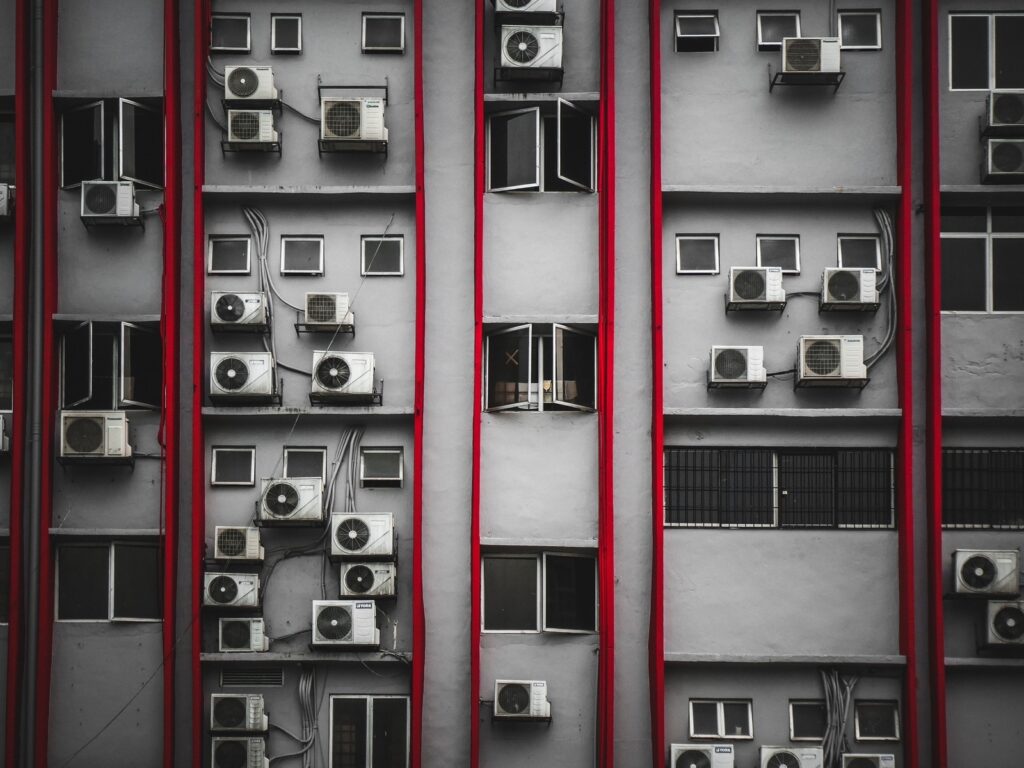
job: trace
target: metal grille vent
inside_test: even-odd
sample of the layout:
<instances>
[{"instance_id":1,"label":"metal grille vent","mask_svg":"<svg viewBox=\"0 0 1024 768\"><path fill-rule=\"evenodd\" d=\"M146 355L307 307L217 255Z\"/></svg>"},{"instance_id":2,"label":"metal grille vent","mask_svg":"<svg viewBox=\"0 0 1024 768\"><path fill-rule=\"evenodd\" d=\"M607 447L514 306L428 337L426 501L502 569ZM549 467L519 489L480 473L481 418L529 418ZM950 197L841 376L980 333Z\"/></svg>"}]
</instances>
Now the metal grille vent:
<instances>
[{"instance_id":1,"label":"metal grille vent","mask_svg":"<svg viewBox=\"0 0 1024 768\"><path fill-rule=\"evenodd\" d=\"M786 66L790 71L809 72L819 71L821 67L821 40L810 38L805 39L795 38L787 41L786 46Z\"/></svg>"},{"instance_id":2,"label":"metal grille vent","mask_svg":"<svg viewBox=\"0 0 1024 768\"><path fill-rule=\"evenodd\" d=\"M89 453L102 452L104 435L103 420L95 418L75 418L68 423L65 433L65 440L68 446L76 453Z\"/></svg>"},{"instance_id":3,"label":"metal grille vent","mask_svg":"<svg viewBox=\"0 0 1024 768\"><path fill-rule=\"evenodd\" d=\"M359 102L345 101L334 101L326 108L324 117L326 135L332 138L344 139L349 138L358 138L360 130L361 112Z\"/></svg>"},{"instance_id":4,"label":"metal grille vent","mask_svg":"<svg viewBox=\"0 0 1024 768\"><path fill-rule=\"evenodd\" d=\"M115 212L117 200L116 187L110 184L94 184L89 186L85 194L85 205L88 211L93 214L111 214Z\"/></svg>"},{"instance_id":5,"label":"metal grille vent","mask_svg":"<svg viewBox=\"0 0 1024 768\"><path fill-rule=\"evenodd\" d=\"M337 313L336 306L337 302L335 296L328 294L316 294L308 296L306 312L306 317L307 321L317 323L331 323L335 321L337 317Z\"/></svg>"},{"instance_id":6,"label":"metal grille vent","mask_svg":"<svg viewBox=\"0 0 1024 768\"><path fill-rule=\"evenodd\" d=\"M766 292L766 284L764 276L759 270L743 270L735 274L733 285L735 294L740 298L746 300L756 300L764 297Z\"/></svg>"},{"instance_id":7,"label":"metal grille vent","mask_svg":"<svg viewBox=\"0 0 1024 768\"><path fill-rule=\"evenodd\" d=\"M832 375L839 370L841 361L839 343L831 341L819 340L809 343L805 349L804 362L807 368L813 373L820 376Z\"/></svg>"},{"instance_id":8,"label":"metal grille vent","mask_svg":"<svg viewBox=\"0 0 1024 768\"><path fill-rule=\"evenodd\" d=\"M278 687L283 685L284 680L283 667L277 666L240 666L232 664L230 668L223 668L220 673L220 687Z\"/></svg>"},{"instance_id":9,"label":"metal grille vent","mask_svg":"<svg viewBox=\"0 0 1024 768\"><path fill-rule=\"evenodd\" d=\"M235 111L230 116L230 132L233 137L238 140L253 140L258 137L260 128L260 120L259 113L252 111Z\"/></svg>"},{"instance_id":10,"label":"metal grille vent","mask_svg":"<svg viewBox=\"0 0 1024 768\"><path fill-rule=\"evenodd\" d=\"M233 557L237 557L243 555L246 550L246 534L244 529L229 529L218 532L217 546L222 554Z\"/></svg>"},{"instance_id":11,"label":"metal grille vent","mask_svg":"<svg viewBox=\"0 0 1024 768\"><path fill-rule=\"evenodd\" d=\"M527 63L533 60L539 54L539 41L531 32L524 30L513 32L506 41L506 51L510 59L518 63Z\"/></svg>"}]
</instances>

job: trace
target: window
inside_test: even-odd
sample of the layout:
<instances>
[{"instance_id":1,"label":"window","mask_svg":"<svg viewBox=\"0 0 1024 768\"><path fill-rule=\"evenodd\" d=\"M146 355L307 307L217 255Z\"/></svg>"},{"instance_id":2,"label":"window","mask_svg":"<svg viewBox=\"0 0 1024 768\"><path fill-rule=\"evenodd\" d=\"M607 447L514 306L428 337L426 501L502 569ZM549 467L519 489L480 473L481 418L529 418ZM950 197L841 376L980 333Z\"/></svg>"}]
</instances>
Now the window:
<instances>
[{"instance_id":1,"label":"window","mask_svg":"<svg viewBox=\"0 0 1024 768\"><path fill-rule=\"evenodd\" d=\"M858 741L897 741L899 737L899 716L898 703L894 701L871 701L859 700L854 702L855 718L855 736Z\"/></svg>"},{"instance_id":2,"label":"window","mask_svg":"<svg viewBox=\"0 0 1024 768\"><path fill-rule=\"evenodd\" d=\"M162 344L157 323L97 322L89 321L67 327L61 338L62 399L63 409L93 410L108 410L126 408L160 409L162 402Z\"/></svg>"},{"instance_id":3,"label":"window","mask_svg":"<svg viewBox=\"0 0 1024 768\"><path fill-rule=\"evenodd\" d=\"M10 336L0 333L0 411L10 411L13 407L13 344Z\"/></svg>"},{"instance_id":4,"label":"window","mask_svg":"<svg viewBox=\"0 0 1024 768\"><path fill-rule=\"evenodd\" d=\"M208 274L250 274L251 238L245 235L235 236L220 235L209 237L208 254Z\"/></svg>"},{"instance_id":5,"label":"window","mask_svg":"<svg viewBox=\"0 0 1024 768\"><path fill-rule=\"evenodd\" d=\"M96 101L67 108L61 113L61 186L65 188L77 187L84 180L115 179L132 181L141 186L160 189L163 185L164 155L164 127L159 100L132 100L120 98Z\"/></svg>"},{"instance_id":6,"label":"window","mask_svg":"<svg viewBox=\"0 0 1024 768\"><path fill-rule=\"evenodd\" d=\"M538 554L526 553L485 555L482 563L483 575L483 631L488 632L527 632L594 633L597 627L597 601L596 558L589 554L543 552Z\"/></svg>"},{"instance_id":7,"label":"window","mask_svg":"<svg viewBox=\"0 0 1024 768\"><path fill-rule=\"evenodd\" d=\"M1024 207L971 208L943 207L942 212L942 310L965 312L1024 312L1024 293L1019 289L1024 282Z\"/></svg>"},{"instance_id":8,"label":"window","mask_svg":"<svg viewBox=\"0 0 1024 768\"><path fill-rule=\"evenodd\" d=\"M318 477L322 479L326 478L326 448L308 448L286 447L284 451L284 477L288 478L311 477Z\"/></svg>"},{"instance_id":9,"label":"window","mask_svg":"<svg viewBox=\"0 0 1024 768\"><path fill-rule=\"evenodd\" d=\"M105 139L108 128L106 124L104 101L99 101L68 109L61 114L61 186L65 188L79 185L83 180L103 179L112 177L112 170L109 166L110 159L105 153Z\"/></svg>"},{"instance_id":10,"label":"window","mask_svg":"<svg viewBox=\"0 0 1024 768\"><path fill-rule=\"evenodd\" d=\"M10 546L9 541L4 540L0 542L0 624L7 624L9 620L10 564Z\"/></svg>"},{"instance_id":11,"label":"window","mask_svg":"<svg viewBox=\"0 0 1024 768\"><path fill-rule=\"evenodd\" d=\"M785 449L667 448L665 452L665 497L667 525L706 527L889 528L894 525L893 453L887 449Z\"/></svg>"},{"instance_id":12,"label":"window","mask_svg":"<svg viewBox=\"0 0 1024 768\"><path fill-rule=\"evenodd\" d=\"M784 274L800 274L799 235L757 235L757 265L762 267L773 266L781 267Z\"/></svg>"},{"instance_id":13,"label":"window","mask_svg":"<svg viewBox=\"0 0 1024 768\"><path fill-rule=\"evenodd\" d=\"M876 235L848 235L840 234L838 238L838 266L842 268L873 268L877 270L881 270L881 251L879 239Z\"/></svg>"},{"instance_id":14,"label":"window","mask_svg":"<svg viewBox=\"0 0 1024 768\"><path fill-rule=\"evenodd\" d=\"M592 116L570 102L558 98L554 115L542 114L540 106L492 114L488 121L488 190L493 191L594 191L596 174L596 147L595 124Z\"/></svg>"},{"instance_id":15,"label":"window","mask_svg":"<svg viewBox=\"0 0 1024 768\"><path fill-rule=\"evenodd\" d=\"M752 705L750 700L729 700L691 699L689 703L690 725L689 735L694 738L752 739Z\"/></svg>"},{"instance_id":16,"label":"window","mask_svg":"<svg viewBox=\"0 0 1024 768\"><path fill-rule=\"evenodd\" d=\"M676 234L676 260L677 274L718 274L720 270L719 261L719 236L715 234Z\"/></svg>"},{"instance_id":17,"label":"window","mask_svg":"<svg viewBox=\"0 0 1024 768\"><path fill-rule=\"evenodd\" d=\"M757 12L757 40L758 50L763 51L781 50L783 38L800 37L800 12L782 11Z\"/></svg>"},{"instance_id":18,"label":"window","mask_svg":"<svg viewBox=\"0 0 1024 768\"><path fill-rule=\"evenodd\" d=\"M271 14L271 54L283 54L302 53L302 14Z\"/></svg>"},{"instance_id":19,"label":"window","mask_svg":"<svg viewBox=\"0 0 1024 768\"><path fill-rule=\"evenodd\" d=\"M821 742L825 737L827 722L827 711L823 700L791 700L789 704L790 722L790 741L808 741Z\"/></svg>"},{"instance_id":20,"label":"window","mask_svg":"<svg viewBox=\"0 0 1024 768\"><path fill-rule=\"evenodd\" d=\"M1024 14L979 14L951 13L949 17L950 90L1024 89L1024 48L1019 43L1024 37Z\"/></svg>"},{"instance_id":21,"label":"window","mask_svg":"<svg viewBox=\"0 0 1024 768\"><path fill-rule=\"evenodd\" d=\"M362 53L403 53L405 48L405 14L387 13L362 13Z\"/></svg>"},{"instance_id":22,"label":"window","mask_svg":"<svg viewBox=\"0 0 1024 768\"><path fill-rule=\"evenodd\" d=\"M211 37L210 52L238 52L249 53L251 48L250 17L248 13L213 13L211 20Z\"/></svg>"},{"instance_id":23,"label":"window","mask_svg":"<svg viewBox=\"0 0 1024 768\"><path fill-rule=\"evenodd\" d=\"M404 237L400 235L362 235L361 240L361 276L400 276L404 274Z\"/></svg>"},{"instance_id":24,"label":"window","mask_svg":"<svg viewBox=\"0 0 1024 768\"><path fill-rule=\"evenodd\" d=\"M56 616L59 621L141 621L160 620L162 613L161 587L162 579L160 550L156 543L132 542L95 542L58 545L57 554L57 595Z\"/></svg>"},{"instance_id":25,"label":"window","mask_svg":"<svg viewBox=\"0 0 1024 768\"><path fill-rule=\"evenodd\" d=\"M331 728L329 749L330 757L330 768L408 768L409 716L409 698L401 696L331 696L330 703Z\"/></svg>"},{"instance_id":26,"label":"window","mask_svg":"<svg viewBox=\"0 0 1024 768\"><path fill-rule=\"evenodd\" d=\"M674 38L675 52L713 52L719 50L720 29L718 17L716 10L706 12L675 12L675 33Z\"/></svg>"},{"instance_id":27,"label":"window","mask_svg":"<svg viewBox=\"0 0 1024 768\"><path fill-rule=\"evenodd\" d=\"M16 154L15 131L14 115L10 113L0 113L0 183L15 184L16 166L15 168Z\"/></svg>"},{"instance_id":28,"label":"window","mask_svg":"<svg viewBox=\"0 0 1024 768\"><path fill-rule=\"evenodd\" d=\"M281 236L281 275L304 275L319 276L324 274L324 236Z\"/></svg>"},{"instance_id":29,"label":"window","mask_svg":"<svg viewBox=\"0 0 1024 768\"><path fill-rule=\"evenodd\" d=\"M948 527L1024 529L1024 449L961 448L943 450L943 525Z\"/></svg>"},{"instance_id":30,"label":"window","mask_svg":"<svg viewBox=\"0 0 1024 768\"><path fill-rule=\"evenodd\" d=\"M255 460L255 447L249 446L214 446L212 450L211 485L218 486L255 486L254 470Z\"/></svg>"},{"instance_id":31,"label":"window","mask_svg":"<svg viewBox=\"0 0 1024 768\"><path fill-rule=\"evenodd\" d=\"M487 335L485 345L485 410L596 410L596 335L560 324L526 324L495 331Z\"/></svg>"},{"instance_id":32,"label":"window","mask_svg":"<svg viewBox=\"0 0 1024 768\"><path fill-rule=\"evenodd\" d=\"M361 488L399 488L403 486L404 476L404 449L400 447L366 447L360 449L360 460L359 467Z\"/></svg>"},{"instance_id":33,"label":"window","mask_svg":"<svg viewBox=\"0 0 1024 768\"><path fill-rule=\"evenodd\" d=\"M126 99L118 99L119 111L119 179L133 181L137 184L152 188L159 188L163 186L164 158L163 153L163 137L164 129L161 111L151 106Z\"/></svg>"},{"instance_id":34,"label":"window","mask_svg":"<svg viewBox=\"0 0 1024 768\"><path fill-rule=\"evenodd\" d=\"M838 12L840 46L841 50L881 50L881 13L877 10L844 10Z\"/></svg>"}]
</instances>

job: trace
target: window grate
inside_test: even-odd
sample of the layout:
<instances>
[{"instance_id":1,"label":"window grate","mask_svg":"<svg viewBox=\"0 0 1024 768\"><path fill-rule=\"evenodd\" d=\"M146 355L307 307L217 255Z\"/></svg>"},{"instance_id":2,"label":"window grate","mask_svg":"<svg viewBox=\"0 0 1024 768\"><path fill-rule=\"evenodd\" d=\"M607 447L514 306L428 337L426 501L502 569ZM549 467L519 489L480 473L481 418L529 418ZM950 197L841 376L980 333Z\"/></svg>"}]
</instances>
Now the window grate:
<instances>
[{"instance_id":1,"label":"window grate","mask_svg":"<svg viewBox=\"0 0 1024 768\"><path fill-rule=\"evenodd\" d=\"M947 527L966 528L1024 529L1024 449L966 449L944 449L943 454L943 525Z\"/></svg>"},{"instance_id":2,"label":"window grate","mask_svg":"<svg viewBox=\"0 0 1024 768\"><path fill-rule=\"evenodd\" d=\"M283 667L264 665L254 666L232 665L228 668L222 669L220 673L220 687L279 687L283 685L284 679Z\"/></svg>"}]
</instances>

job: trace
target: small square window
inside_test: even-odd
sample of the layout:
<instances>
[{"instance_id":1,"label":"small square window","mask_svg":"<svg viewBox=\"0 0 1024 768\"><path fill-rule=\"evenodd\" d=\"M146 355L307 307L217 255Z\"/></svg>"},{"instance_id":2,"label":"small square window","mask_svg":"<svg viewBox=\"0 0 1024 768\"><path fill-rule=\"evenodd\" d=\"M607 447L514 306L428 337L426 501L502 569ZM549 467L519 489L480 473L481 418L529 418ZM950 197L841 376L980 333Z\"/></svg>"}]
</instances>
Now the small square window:
<instances>
[{"instance_id":1,"label":"small square window","mask_svg":"<svg viewBox=\"0 0 1024 768\"><path fill-rule=\"evenodd\" d=\"M800 12L786 11L757 12L757 42L758 50L763 51L781 50L783 38L801 37L800 26Z\"/></svg>"},{"instance_id":2,"label":"small square window","mask_svg":"<svg viewBox=\"0 0 1024 768\"><path fill-rule=\"evenodd\" d=\"M250 20L249 14L231 13L214 13L211 20L211 37L210 52L240 52L249 53L251 49Z\"/></svg>"},{"instance_id":3,"label":"small square window","mask_svg":"<svg viewBox=\"0 0 1024 768\"><path fill-rule=\"evenodd\" d=\"M319 276L324 274L324 238L320 236L282 236L281 241L281 275L304 275Z\"/></svg>"},{"instance_id":4,"label":"small square window","mask_svg":"<svg viewBox=\"0 0 1024 768\"><path fill-rule=\"evenodd\" d=\"M855 701L855 733L857 741L895 741L899 739L899 710L897 701Z\"/></svg>"},{"instance_id":5,"label":"small square window","mask_svg":"<svg viewBox=\"0 0 1024 768\"><path fill-rule=\"evenodd\" d=\"M208 274L250 274L251 239L247 236L211 236L209 240L208 253Z\"/></svg>"},{"instance_id":6,"label":"small square window","mask_svg":"<svg viewBox=\"0 0 1024 768\"><path fill-rule=\"evenodd\" d=\"M317 477L324 479L326 475L326 448L307 448L285 447L284 452L284 477Z\"/></svg>"},{"instance_id":7,"label":"small square window","mask_svg":"<svg viewBox=\"0 0 1024 768\"><path fill-rule=\"evenodd\" d=\"M400 276L404 274L404 235L362 235L361 240L361 275L366 276Z\"/></svg>"},{"instance_id":8,"label":"small square window","mask_svg":"<svg viewBox=\"0 0 1024 768\"><path fill-rule=\"evenodd\" d=\"M881 14L879 10L861 11L851 11L847 10L838 12L840 46L841 50L881 50Z\"/></svg>"},{"instance_id":9,"label":"small square window","mask_svg":"<svg viewBox=\"0 0 1024 768\"><path fill-rule=\"evenodd\" d=\"M597 605L596 562L594 557L587 555L544 553L543 560L544 606L544 627L545 631L585 633L596 631L597 624L596 609Z\"/></svg>"},{"instance_id":10,"label":"small square window","mask_svg":"<svg viewBox=\"0 0 1024 768\"><path fill-rule=\"evenodd\" d=\"M405 14L364 13L362 17L362 52L367 53L402 53L405 49Z\"/></svg>"},{"instance_id":11,"label":"small square window","mask_svg":"<svg viewBox=\"0 0 1024 768\"><path fill-rule=\"evenodd\" d=\"M751 702L747 700L689 700L690 716L690 737L698 738L752 739L752 715Z\"/></svg>"},{"instance_id":12,"label":"small square window","mask_svg":"<svg viewBox=\"0 0 1024 768\"><path fill-rule=\"evenodd\" d=\"M791 700L789 704L790 718L790 741L809 741L820 742L824 739L827 722L827 714L824 702L820 700Z\"/></svg>"},{"instance_id":13,"label":"small square window","mask_svg":"<svg viewBox=\"0 0 1024 768\"><path fill-rule=\"evenodd\" d=\"M838 235L838 266L842 268L871 268L881 270L881 255L879 239L874 235Z\"/></svg>"},{"instance_id":14,"label":"small square window","mask_svg":"<svg viewBox=\"0 0 1024 768\"><path fill-rule=\"evenodd\" d=\"M271 14L271 53L276 54L293 54L302 52L302 19L301 14Z\"/></svg>"},{"instance_id":15,"label":"small square window","mask_svg":"<svg viewBox=\"0 0 1024 768\"><path fill-rule=\"evenodd\" d=\"M483 557L482 615L484 632L535 632L539 630L540 561L536 555L492 555Z\"/></svg>"},{"instance_id":16,"label":"small square window","mask_svg":"<svg viewBox=\"0 0 1024 768\"><path fill-rule=\"evenodd\" d=\"M1024 296L1020 288L1024 283L1024 238L1015 237L993 236L992 241L992 310L996 312L1024 312Z\"/></svg>"},{"instance_id":17,"label":"small square window","mask_svg":"<svg viewBox=\"0 0 1024 768\"><path fill-rule=\"evenodd\" d=\"M674 38L675 52L713 52L719 50L720 28L717 12L675 12L675 33Z\"/></svg>"},{"instance_id":18,"label":"small square window","mask_svg":"<svg viewBox=\"0 0 1024 768\"><path fill-rule=\"evenodd\" d=\"M777 266L782 268L783 274L799 274L800 270L799 243L799 236L793 235L757 235L757 266L765 267L770 266Z\"/></svg>"},{"instance_id":19,"label":"small square window","mask_svg":"<svg viewBox=\"0 0 1024 768\"><path fill-rule=\"evenodd\" d=\"M254 486L255 482L254 472L255 456L255 447L231 446L212 447L211 485L218 486Z\"/></svg>"},{"instance_id":20,"label":"small square window","mask_svg":"<svg viewBox=\"0 0 1024 768\"><path fill-rule=\"evenodd\" d=\"M941 271L942 311L986 311L987 300L986 237L941 237Z\"/></svg>"},{"instance_id":21,"label":"small square window","mask_svg":"<svg viewBox=\"0 0 1024 768\"><path fill-rule=\"evenodd\" d=\"M719 236L715 234L700 235L696 234L676 234L676 250L677 274L718 274L720 270L719 261Z\"/></svg>"},{"instance_id":22,"label":"small square window","mask_svg":"<svg viewBox=\"0 0 1024 768\"><path fill-rule=\"evenodd\" d=\"M399 447L393 448L385 448L361 448L360 453L360 488L401 488L404 480L404 472L403 449Z\"/></svg>"}]
</instances>

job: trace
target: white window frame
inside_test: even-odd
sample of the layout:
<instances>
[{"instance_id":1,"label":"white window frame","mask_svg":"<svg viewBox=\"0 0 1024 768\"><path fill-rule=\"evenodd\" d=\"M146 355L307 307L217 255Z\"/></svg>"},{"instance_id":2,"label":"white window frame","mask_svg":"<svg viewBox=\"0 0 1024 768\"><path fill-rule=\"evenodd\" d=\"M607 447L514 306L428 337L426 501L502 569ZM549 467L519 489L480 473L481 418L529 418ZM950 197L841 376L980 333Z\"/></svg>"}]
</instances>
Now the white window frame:
<instances>
[{"instance_id":1,"label":"white window frame","mask_svg":"<svg viewBox=\"0 0 1024 768\"><path fill-rule=\"evenodd\" d=\"M365 768L370 768L373 764L373 700L378 699L397 699L404 700L406 704L406 754L405 767L409 766L411 743L410 731L411 725L411 718L410 697L406 695L384 694L331 694L328 717L329 736L328 741L328 768L335 768L333 763L334 715L334 701L339 699L364 700L366 704L366 733L363 734L366 745Z\"/></svg>"},{"instance_id":2,"label":"white window frame","mask_svg":"<svg viewBox=\"0 0 1024 768\"><path fill-rule=\"evenodd\" d=\"M487 116L485 144L486 154L486 191L494 192L528 191L533 192L540 191L543 185L542 170L542 153L541 155L543 129L539 107L527 107L493 113ZM491 134L492 120L497 117L510 117L515 115L533 113L535 121L536 142L535 151L535 173L536 183L530 183L498 187L494 187L491 180L492 156L491 148L492 142Z\"/></svg>"},{"instance_id":3,"label":"white window frame","mask_svg":"<svg viewBox=\"0 0 1024 768\"><path fill-rule=\"evenodd\" d=\"M720 47L721 33L720 21L717 11L711 12L701 12L681 11L677 10L674 14L673 21L673 44L675 53L709 53L718 52ZM704 19L707 18L713 19L716 33L709 35L681 34L679 28L679 19ZM713 51L680 51L678 45L679 39L701 38L714 37L715 43Z\"/></svg>"},{"instance_id":4,"label":"white window frame","mask_svg":"<svg viewBox=\"0 0 1024 768\"><path fill-rule=\"evenodd\" d=\"M284 276L300 276L319 277L325 275L325 239L323 235L282 235L280 247L280 274ZM317 270L297 269L286 269L286 256L287 244L291 242L317 242L319 246L319 266Z\"/></svg>"},{"instance_id":5,"label":"white window frame","mask_svg":"<svg viewBox=\"0 0 1024 768\"><path fill-rule=\"evenodd\" d=\"M875 51L882 50L882 34L881 13L881 9L846 9L837 11L837 32L840 39L840 50L860 51ZM874 16L876 24L876 44L872 45L847 45L843 43L842 36L842 21L844 16Z\"/></svg>"},{"instance_id":6,"label":"white window frame","mask_svg":"<svg viewBox=\"0 0 1024 768\"><path fill-rule=\"evenodd\" d=\"M283 449L283 478L300 477L309 477L309 475L292 475L289 471L289 454L293 452L298 453L319 453L321 457L321 463L322 465L320 477L326 482L327 478L327 451L325 447L319 446L285 446Z\"/></svg>"},{"instance_id":7,"label":"white window frame","mask_svg":"<svg viewBox=\"0 0 1024 768\"><path fill-rule=\"evenodd\" d=\"M124 116L126 104L138 110L145 111L159 116L160 110L132 99L118 98L118 122L117 131L118 141L117 160L118 164L117 175L119 179L133 181L139 188L157 190L164 188L162 184L156 184L153 182L124 174L125 149L128 142L125 137L125 129L126 121ZM135 146L133 136L132 141L132 148L137 154L139 148ZM165 148L161 147L161 155L165 154Z\"/></svg>"},{"instance_id":8,"label":"white window frame","mask_svg":"<svg viewBox=\"0 0 1024 768\"><path fill-rule=\"evenodd\" d=\"M681 275L715 275L720 274L720 234L678 233L675 235L676 267L676 274ZM715 264L713 270L691 269L684 269L682 263L682 255L680 247L681 241L688 241L705 240L713 240L715 253Z\"/></svg>"},{"instance_id":9,"label":"white window frame","mask_svg":"<svg viewBox=\"0 0 1024 768\"><path fill-rule=\"evenodd\" d=\"M294 54L301 53L303 48L302 23L302 13L271 13L271 54ZM277 22L282 19L291 20L296 20L298 24L298 34L297 47L291 48L279 46L277 42Z\"/></svg>"},{"instance_id":10,"label":"white window frame","mask_svg":"<svg viewBox=\"0 0 1024 768\"><path fill-rule=\"evenodd\" d=\"M482 634L541 634L544 630L544 618L542 607L544 600L544 583L542 573L543 566L541 553L531 553L502 552L498 553L484 553L481 557L480 567L481 585L481 601L480 628ZM485 559L504 559L535 560L536 588L535 625L536 629L486 629L486 604Z\"/></svg>"},{"instance_id":11,"label":"white window frame","mask_svg":"<svg viewBox=\"0 0 1024 768\"><path fill-rule=\"evenodd\" d=\"M54 621L62 623L87 624L114 623L161 623L164 618L144 618L118 617L114 615L115 579L115 546L121 544L146 544L159 546L158 542L147 539L136 541L122 539L114 540L90 541L86 539L57 543L57 551L54 564ZM108 560L107 589L107 618L79 619L60 618L60 549L77 547L106 547Z\"/></svg>"},{"instance_id":12,"label":"white window frame","mask_svg":"<svg viewBox=\"0 0 1024 768\"><path fill-rule=\"evenodd\" d=\"M533 323L526 323L513 326L485 334L484 357L484 377L483 406L485 411L492 412L498 412L515 409L522 410L528 410L535 399L531 398L530 389L535 383L533 372ZM526 401L520 401L503 405L491 405L488 401L489 393L490 351L490 341L492 337L523 330L527 329L527 397Z\"/></svg>"},{"instance_id":13,"label":"white window frame","mask_svg":"<svg viewBox=\"0 0 1024 768\"><path fill-rule=\"evenodd\" d=\"M802 37L801 24L801 16L800 11L784 10L763 10L757 11L756 20L757 44L757 49L762 52L769 51L781 51L782 47L782 42L764 41L762 29L762 16L791 16L795 17L796 23L796 37Z\"/></svg>"},{"instance_id":14,"label":"white window frame","mask_svg":"<svg viewBox=\"0 0 1024 768\"><path fill-rule=\"evenodd\" d=\"M795 254L796 264L795 269L787 269L783 268L782 274L801 274L800 236L795 234L758 234L756 237L756 266L763 267L761 254L762 240L792 240L795 244Z\"/></svg>"},{"instance_id":15,"label":"white window frame","mask_svg":"<svg viewBox=\"0 0 1024 768\"><path fill-rule=\"evenodd\" d=\"M688 700L688 725L690 738L710 738L748 741L753 739L752 700L748 699L721 699L700 698ZM698 734L694 732L693 704L717 704L718 733L712 734ZM747 709L747 723L749 734L745 735L724 734L725 727L724 716L724 704L745 704Z\"/></svg>"},{"instance_id":16,"label":"white window frame","mask_svg":"<svg viewBox=\"0 0 1024 768\"><path fill-rule=\"evenodd\" d=\"M252 238L248 235L209 235L208 240L207 275L229 275L242 274L247 275L251 274L252 246ZM233 241L242 241L243 239L246 243L246 266L244 270L224 269L214 269L214 244L218 242Z\"/></svg>"},{"instance_id":17,"label":"white window frame","mask_svg":"<svg viewBox=\"0 0 1024 768\"><path fill-rule=\"evenodd\" d=\"M986 228L984 232L940 232L940 248L942 239L969 239L985 241L985 291L985 310L941 310L942 314L949 315L985 315L1007 316L1024 315L1024 310L995 310L993 305L994 263L993 244L995 240L1008 239L1024 239L1024 232L1017 233L1007 232L993 232L993 219L992 212L993 206L985 206L986 214ZM1003 207L996 204L994 207Z\"/></svg>"},{"instance_id":18,"label":"white window frame","mask_svg":"<svg viewBox=\"0 0 1024 768\"><path fill-rule=\"evenodd\" d=\"M362 14L361 29L361 51L364 53L404 53L406 46L406 37L405 14L400 12L365 12ZM401 41L399 47L374 48L368 48L366 42L366 20L374 18L387 18L385 19L398 18L401 20Z\"/></svg>"},{"instance_id":19,"label":"white window frame","mask_svg":"<svg viewBox=\"0 0 1024 768\"><path fill-rule=\"evenodd\" d=\"M359 480L360 488L377 490L382 489L399 489L404 487L404 446L370 446L368 447L360 447L359 460ZM365 464L365 456L372 453L377 454L397 454L399 459L397 478L367 478ZM397 479L397 485L380 486L376 485L366 486L366 480L388 482Z\"/></svg>"},{"instance_id":20,"label":"white window frame","mask_svg":"<svg viewBox=\"0 0 1024 768\"><path fill-rule=\"evenodd\" d=\"M795 736L794 717L794 706L817 706L824 707L825 703L823 699L793 699L788 702L789 716L789 740L795 742L805 742L822 743L822 738L802 736Z\"/></svg>"},{"instance_id":21,"label":"white window frame","mask_svg":"<svg viewBox=\"0 0 1024 768\"><path fill-rule=\"evenodd\" d=\"M539 599L542 605L542 619L541 626L543 631L559 634L568 634L587 635L596 634L598 630L599 614L599 601L597 559L595 554L587 554L576 552L561 552L545 551L541 553L541 566L542 578ZM591 559L594 565L594 586L595 590L594 613L594 630L583 630L552 627L548 625L547 587L548 579L548 560L549 556L568 558Z\"/></svg>"},{"instance_id":22,"label":"white window frame","mask_svg":"<svg viewBox=\"0 0 1024 768\"><path fill-rule=\"evenodd\" d=\"M251 16L249 13L234 12L215 12L211 14L210 27L210 42L209 51L212 53L218 53L222 52L231 53L250 53L252 33ZM246 45L244 48L236 47L215 47L213 43L213 31L214 23L220 18L246 19Z\"/></svg>"},{"instance_id":23,"label":"white window frame","mask_svg":"<svg viewBox=\"0 0 1024 768\"><path fill-rule=\"evenodd\" d=\"M855 740L862 742L894 742L900 740L900 723L899 702L896 700L872 700L864 699L854 701ZM891 705L893 717L893 736L869 736L861 734L860 715L860 705L870 705L874 706L881 705Z\"/></svg>"},{"instance_id":24,"label":"white window frame","mask_svg":"<svg viewBox=\"0 0 1024 768\"><path fill-rule=\"evenodd\" d=\"M397 276L404 276L404 235L361 235L360 275L366 277ZM390 272L378 271L368 271L367 250L368 243L376 243L393 240L399 242L399 270ZM371 258L369 263L373 263Z\"/></svg>"},{"instance_id":25,"label":"white window frame","mask_svg":"<svg viewBox=\"0 0 1024 768\"><path fill-rule=\"evenodd\" d=\"M255 487L255 446L229 445L213 445L211 449L210 485L216 487ZM240 453L247 452L250 458L249 479L245 481L217 481L217 463L218 453L222 451Z\"/></svg>"},{"instance_id":26,"label":"white window frame","mask_svg":"<svg viewBox=\"0 0 1024 768\"><path fill-rule=\"evenodd\" d=\"M875 234L838 233L837 238L837 266L840 268L854 268L843 263L843 240L871 240L875 243L876 259L876 264L874 268L879 272L882 268L882 259L880 238Z\"/></svg>"},{"instance_id":27,"label":"white window frame","mask_svg":"<svg viewBox=\"0 0 1024 768\"><path fill-rule=\"evenodd\" d=\"M129 336L130 331L134 331L139 335L144 334L150 336L150 343L162 344L159 329L130 322L120 322L119 345L116 356L118 371L118 382L115 401L119 409L131 408L149 410L160 410L163 403L149 403L136 399L129 399L126 395L126 383L130 372L126 368L129 358L130 347ZM161 392L163 390L161 380Z\"/></svg>"},{"instance_id":28,"label":"white window frame","mask_svg":"<svg viewBox=\"0 0 1024 768\"><path fill-rule=\"evenodd\" d=\"M947 80L948 90L952 92L987 92L996 89L996 62L995 18L1001 16L1017 16L1024 15L1020 12L958 12L952 11L947 13ZM980 17L988 19L988 67L989 83L987 88L953 88L953 56L952 25L954 17Z\"/></svg>"}]
</instances>

